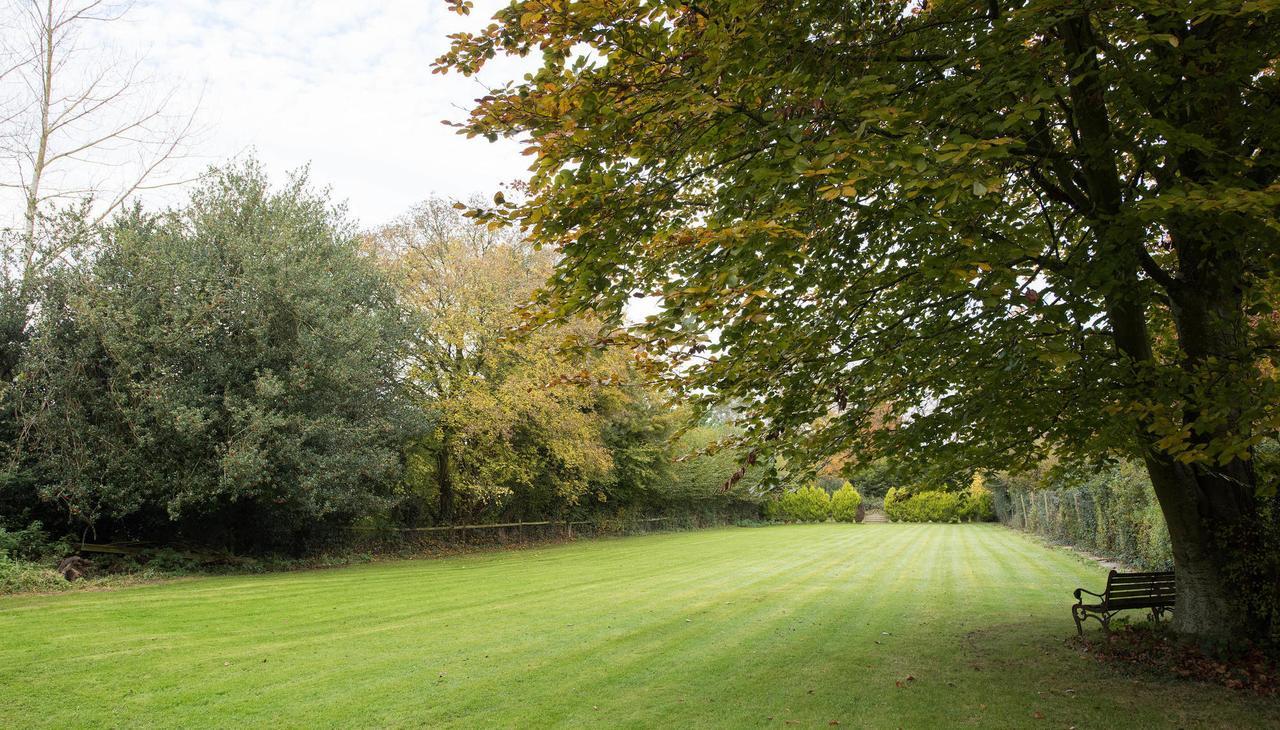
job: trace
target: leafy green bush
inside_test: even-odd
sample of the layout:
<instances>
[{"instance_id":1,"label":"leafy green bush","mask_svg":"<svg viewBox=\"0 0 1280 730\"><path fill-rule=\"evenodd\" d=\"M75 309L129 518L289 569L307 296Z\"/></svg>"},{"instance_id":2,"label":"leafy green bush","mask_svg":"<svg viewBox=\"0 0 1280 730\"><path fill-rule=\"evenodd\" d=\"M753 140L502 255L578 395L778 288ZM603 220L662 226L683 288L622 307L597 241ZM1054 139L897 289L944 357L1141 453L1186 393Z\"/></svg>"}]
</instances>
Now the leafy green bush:
<instances>
[{"instance_id":1,"label":"leafy green bush","mask_svg":"<svg viewBox=\"0 0 1280 730\"><path fill-rule=\"evenodd\" d=\"M880 458L868 462L849 466L842 472L864 498L882 498L893 485L898 481L899 477L896 470L886 458Z\"/></svg>"},{"instance_id":2,"label":"leafy green bush","mask_svg":"<svg viewBox=\"0 0 1280 730\"><path fill-rule=\"evenodd\" d=\"M969 491L963 498L960 509L960 518L965 521L991 521L995 520L994 496L990 489L985 486L985 477L979 473L973 476Z\"/></svg>"},{"instance_id":3,"label":"leafy green bush","mask_svg":"<svg viewBox=\"0 0 1280 730\"><path fill-rule=\"evenodd\" d=\"M7 529L0 524L0 555L5 555L16 560L34 561L62 555L70 551L62 541L52 540L39 521L35 521L25 527L17 529Z\"/></svg>"},{"instance_id":4,"label":"leafy green bush","mask_svg":"<svg viewBox=\"0 0 1280 730\"><path fill-rule=\"evenodd\" d=\"M894 488L885 495L885 510L890 519L896 522L959 522L962 518L962 496L956 493L937 490L924 490L916 492Z\"/></svg>"},{"instance_id":5,"label":"leafy green bush","mask_svg":"<svg viewBox=\"0 0 1280 730\"><path fill-rule=\"evenodd\" d=\"M923 522L959 522L962 498L959 494L934 490L929 490L916 495L905 503L909 509L910 521Z\"/></svg>"},{"instance_id":6,"label":"leafy green bush","mask_svg":"<svg viewBox=\"0 0 1280 730\"><path fill-rule=\"evenodd\" d=\"M990 521L996 518L994 493L985 485L985 477L975 473L967 492L949 491L945 489L922 487L889 488L884 497L884 511L891 520L899 522L921 522L954 523L972 521Z\"/></svg>"},{"instance_id":7,"label":"leafy green bush","mask_svg":"<svg viewBox=\"0 0 1280 730\"><path fill-rule=\"evenodd\" d=\"M901 498L905 498L905 491L901 496L897 487L891 487L886 492L883 498L882 507L891 520L893 514L896 510L897 503Z\"/></svg>"},{"instance_id":8,"label":"leafy green bush","mask_svg":"<svg viewBox=\"0 0 1280 730\"><path fill-rule=\"evenodd\" d=\"M153 552L146 562L146 567L154 572L178 574L197 571L201 568L200 562L170 548L163 548Z\"/></svg>"},{"instance_id":9,"label":"leafy green bush","mask_svg":"<svg viewBox=\"0 0 1280 730\"><path fill-rule=\"evenodd\" d=\"M10 391L27 432L26 451L48 477L40 496L65 506L75 529L100 525L160 537L178 535L210 544L293 549L312 531L378 510L400 471L400 448L424 423L399 385L409 327L393 289L339 209L298 174L284 188L273 188L258 165L250 161L210 172L183 209L159 216L133 210L102 229L85 264L50 282L36 312L21 374Z\"/></svg>"},{"instance_id":10,"label":"leafy green bush","mask_svg":"<svg viewBox=\"0 0 1280 730\"><path fill-rule=\"evenodd\" d=\"M0 595L4 594L28 592L45 592L63 590L69 585L56 571L30 562L12 559L4 552L0 550Z\"/></svg>"},{"instance_id":11,"label":"leafy green bush","mask_svg":"<svg viewBox=\"0 0 1280 730\"><path fill-rule=\"evenodd\" d=\"M847 480L831 497L830 511L833 519L842 522L855 522L858 510L862 502L862 497Z\"/></svg>"},{"instance_id":12,"label":"leafy green bush","mask_svg":"<svg viewBox=\"0 0 1280 730\"><path fill-rule=\"evenodd\" d=\"M971 493L964 496L960 509L960 518L964 521L993 521L995 517L993 496L989 490L981 493Z\"/></svg>"},{"instance_id":13,"label":"leafy green bush","mask_svg":"<svg viewBox=\"0 0 1280 730\"><path fill-rule=\"evenodd\" d=\"M794 522L823 522L831 515L831 497L826 491L814 485L810 485L786 492L768 505L766 509L768 516L772 519Z\"/></svg>"}]
</instances>

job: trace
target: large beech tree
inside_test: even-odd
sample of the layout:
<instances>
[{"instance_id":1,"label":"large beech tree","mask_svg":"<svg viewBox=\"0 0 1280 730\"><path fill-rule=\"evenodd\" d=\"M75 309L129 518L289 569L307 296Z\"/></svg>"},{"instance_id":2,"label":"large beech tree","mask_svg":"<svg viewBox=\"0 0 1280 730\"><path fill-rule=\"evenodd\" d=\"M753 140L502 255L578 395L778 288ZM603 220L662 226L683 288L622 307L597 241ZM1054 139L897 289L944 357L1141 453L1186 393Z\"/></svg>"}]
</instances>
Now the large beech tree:
<instances>
[{"instance_id":1,"label":"large beech tree","mask_svg":"<svg viewBox=\"0 0 1280 730\"><path fill-rule=\"evenodd\" d=\"M1018 467L1048 453L1083 461L1130 453L1144 459L1170 528L1179 583L1178 629L1198 636L1259 637L1276 625L1278 584L1275 485L1257 483L1251 448L1276 432L1280 411L1276 372L1280 145L1279 14L1276 0L1023 0L858 2L849 0L529 1L510 3L482 31L457 36L437 70L473 73L498 54L540 56L537 71L478 100L462 132L527 140L532 163L527 197L474 213L484 221L513 223L564 254L543 299L549 319L588 309L619 311L637 293L662 297L662 311L629 332L665 355L688 397L755 403L750 434L762 448L823 455L847 448L914 456L936 466ZM889 402L901 428L869 429L870 414Z\"/></svg>"}]
</instances>

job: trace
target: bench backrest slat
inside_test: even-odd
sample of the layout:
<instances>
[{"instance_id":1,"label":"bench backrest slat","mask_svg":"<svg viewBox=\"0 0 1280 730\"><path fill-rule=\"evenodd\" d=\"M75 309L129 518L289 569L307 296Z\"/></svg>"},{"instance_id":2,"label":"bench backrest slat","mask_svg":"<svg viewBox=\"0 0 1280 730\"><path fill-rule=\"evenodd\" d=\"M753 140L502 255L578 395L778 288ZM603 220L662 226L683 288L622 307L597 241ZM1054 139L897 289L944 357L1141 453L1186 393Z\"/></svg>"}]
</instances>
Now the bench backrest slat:
<instances>
[{"instance_id":1,"label":"bench backrest slat","mask_svg":"<svg viewBox=\"0 0 1280 730\"><path fill-rule=\"evenodd\" d=\"M1119 590L1111 590L1106 592L1106 595L1113 597L1130 597L1152 595L1172 595L1176 594L1176 588L1172 587L1164 587L1162 588L1150 588Z\"/></svg>"},{"instance_id":2,"label":"bench backrest slat","mask_svg":"<svg viewBox=\"0 0 1280 730\"><path fill-rule=\"evenodd\" d=\"M1176 586L1176 583L1172 581L1162 581L1160 582L1132 583L1112 584L1107 585L1108 590L1138 590L1150 588L1171 588Z\"/></svg>"},{"instance_id":3,"label":"bench backrest slat","mask_svg":"<svg viewBox=\"0 0 1280 730\"><path fill-rule=\"evenodd\" d=\"M1141 585L1171 583L1175 583L1175 575L1171 572L1145 573L1120 573L1113 571L1108 575L1108 587L1115 585L1125 585L1136 584Z\"/></svg>"},{"instance_id":4,"label":"bench backrest slat","mask_svg":"<svg viewBox=\"0 0 1280 730\"><path fill-rule=\"evenodd\" d=\"M1104 592L1106 604L1119 608L1127 605L1136 607L1157 604L1172 604L1176 599L1176 581L1173 571L1158 571L1131 573L1120 573L1114 570L1109 573L1106 588Z\"/></svg>"},{"instance_id":5,"label":"bench backrest slat","mask_svg":"<svg viewBox=\"0 0 1280 730\"><path fill-rule=\"evenodd\" d=\"M1144 590L1172 590L1176 587L1176 583L1169 582L1165 583L1128 584L1116 585L1112 585L1108 587L1108 592Z\"/></svg>"}]
</instances>

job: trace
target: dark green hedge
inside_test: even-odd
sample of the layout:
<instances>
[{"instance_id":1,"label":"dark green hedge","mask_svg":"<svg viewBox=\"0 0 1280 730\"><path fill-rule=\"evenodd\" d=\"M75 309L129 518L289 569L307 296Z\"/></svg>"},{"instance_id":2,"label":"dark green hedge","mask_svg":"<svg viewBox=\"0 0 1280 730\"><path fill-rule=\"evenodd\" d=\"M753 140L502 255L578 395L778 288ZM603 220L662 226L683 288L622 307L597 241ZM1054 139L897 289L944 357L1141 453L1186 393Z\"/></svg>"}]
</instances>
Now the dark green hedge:
<instances>
[{"instance_id":1,"label":"dark green hedge","mask_svg":"<svg viewBox=\"0 0 1280 730\"><path fill-rule=\"evenodd\" d=\"M1133 461L1110 467L1085 477L1029 487L1025 481L1011 478L991 480L997 516L1001 522L1042 536L1053 541L1078 547L1102 557L1113 558L1145 569L1169 569L1173 564L1168 532L1144 467Z\"/></svg>"}]
</instances>

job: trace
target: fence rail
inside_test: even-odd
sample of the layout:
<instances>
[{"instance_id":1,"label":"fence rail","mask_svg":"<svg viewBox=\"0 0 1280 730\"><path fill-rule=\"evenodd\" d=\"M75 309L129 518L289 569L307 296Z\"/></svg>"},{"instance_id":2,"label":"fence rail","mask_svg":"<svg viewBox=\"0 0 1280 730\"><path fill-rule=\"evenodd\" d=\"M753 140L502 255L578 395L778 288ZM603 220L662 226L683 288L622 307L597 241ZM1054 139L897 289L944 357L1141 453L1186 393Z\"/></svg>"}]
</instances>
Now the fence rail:
<instances>
[{"instance_id":1,"label":"fence rail","mask_svg":"<svg viewBox=\"0 0 1280 730\"><path fill-rule=\"evenodd\" d=\"M473 525L451 525L407 528L360 526L352 526L345 529L356 531L381 532L433 532L463 530L555 525L566 525L570 526L588 524L596 524L597 520L578 520L576 521L523 521L504 523L493 523ZM656 522L676 519L673 517L640 518L631 522Z\"/></svg>"}]
</instances>

